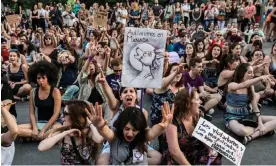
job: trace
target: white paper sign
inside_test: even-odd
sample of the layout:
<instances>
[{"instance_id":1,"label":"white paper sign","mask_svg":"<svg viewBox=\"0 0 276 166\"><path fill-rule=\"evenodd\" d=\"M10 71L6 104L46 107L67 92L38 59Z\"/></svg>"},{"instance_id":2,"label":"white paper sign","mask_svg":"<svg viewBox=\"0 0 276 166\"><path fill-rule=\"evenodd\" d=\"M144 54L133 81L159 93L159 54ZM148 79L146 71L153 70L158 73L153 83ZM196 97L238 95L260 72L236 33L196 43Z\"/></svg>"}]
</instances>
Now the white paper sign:
<instances>
[{"instance_id":1,"label":"white paper sign","mask_svg":"<svg viewBox=\"0 0 276 166\"><path fill-rule=\"evenodd\" d=\"M202 118L200 118L194 131L192 135L196 138L204 143L228 159L232 162L237 165L240 165L241 161L243 155L245 150L245 146L241 144L241 143L222 131L211 123L206 120Z\"/></svg>"},{"instance_id":2,"label":"white paper sign","mask_svg":"<svg viewBox=\"0 0 276 166\"><path fill-rule=\"evenodd\" d=\"M177 52L169 52L169 62L170 64L175 63L180 63L180 58Z\"/></svg>"},{"instance_id":3,"label":"white paper sign","mask_svg":"<svg viewBox=\"0 0 276 166\"><path fill-rule=\"evenodd\" d=\"M167 31L163 30L159 30L146 28L140 28L126 27L125 30L124 40L123 61L122 82L122 86L125 87L148 88L161 88L162 84L162 79L164 59L166 40Z\"/></svg>"}]
</instances>

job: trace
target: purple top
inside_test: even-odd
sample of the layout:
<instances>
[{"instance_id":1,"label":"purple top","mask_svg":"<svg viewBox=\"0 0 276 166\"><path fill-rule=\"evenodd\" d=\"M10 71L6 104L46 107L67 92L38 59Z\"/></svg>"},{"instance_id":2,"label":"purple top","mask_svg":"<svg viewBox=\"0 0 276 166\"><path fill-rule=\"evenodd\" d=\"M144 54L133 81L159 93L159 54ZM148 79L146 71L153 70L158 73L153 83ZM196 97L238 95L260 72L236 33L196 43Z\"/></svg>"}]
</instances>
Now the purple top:
<instances>
[{"instance_id":1,"label":"purple top","mask_svg":"<svg viewBox=\"0 0 276 166\"><path fill-rule=\"evenodd\" d=\"M198 87L203 86L203 78L199 75L195 77L197 78L193 79L191 78L188 72L184 72L186 73L183 73L183 83L186 88L188 87L188 85L189 83L191 87L200 88Z\"/></svg>"}]
</instances>

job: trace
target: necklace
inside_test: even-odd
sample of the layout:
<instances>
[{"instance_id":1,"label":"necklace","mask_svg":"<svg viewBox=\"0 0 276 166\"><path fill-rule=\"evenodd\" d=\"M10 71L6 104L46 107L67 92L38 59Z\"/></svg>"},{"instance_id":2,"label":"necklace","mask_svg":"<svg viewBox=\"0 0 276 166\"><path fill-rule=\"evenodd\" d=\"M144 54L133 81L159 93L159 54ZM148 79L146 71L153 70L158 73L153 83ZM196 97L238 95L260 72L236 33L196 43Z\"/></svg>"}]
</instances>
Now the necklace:
<instances>
[{"instance_id":1,"label":"necklace","mask_svg":"<svg viewBox=\"0 0 276 166\"><path fill-rule=\"evenodd\" d=\"M134 156L136 160L140 160L141 156L142 158L142 153L141 153L138 151L137 150L135 154L134 152Z\"/></svg>"}]
</instances>

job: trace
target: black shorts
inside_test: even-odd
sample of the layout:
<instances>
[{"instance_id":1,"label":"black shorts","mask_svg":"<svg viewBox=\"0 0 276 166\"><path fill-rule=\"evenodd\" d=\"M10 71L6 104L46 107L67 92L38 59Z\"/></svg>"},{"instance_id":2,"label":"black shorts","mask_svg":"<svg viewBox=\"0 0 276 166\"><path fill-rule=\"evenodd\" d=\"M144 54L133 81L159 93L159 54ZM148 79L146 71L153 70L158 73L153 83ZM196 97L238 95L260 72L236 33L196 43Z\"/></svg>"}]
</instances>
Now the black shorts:
<instances>
[{"instance_id":1,"label":"black shorts","mask_svg":"<svg viewBox=\"0 0 276 166\"><path fill-rule=\"evenodd\" d=\"M16 84L12 90L13 95L16 95L21 87L24 85L22 84Z\"/></svg>"}]
</instances>

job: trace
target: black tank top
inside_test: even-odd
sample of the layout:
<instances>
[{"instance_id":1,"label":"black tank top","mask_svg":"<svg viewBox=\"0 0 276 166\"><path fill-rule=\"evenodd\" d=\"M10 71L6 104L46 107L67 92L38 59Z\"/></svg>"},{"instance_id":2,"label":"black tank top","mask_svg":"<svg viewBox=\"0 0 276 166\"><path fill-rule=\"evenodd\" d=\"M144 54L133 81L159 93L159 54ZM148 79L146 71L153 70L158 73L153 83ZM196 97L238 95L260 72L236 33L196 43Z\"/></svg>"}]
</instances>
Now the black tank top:
<instances>
[{"instance_id":1,"label":"black tank top","mask_svg":"<svg viewBox=\"0 0 276 166\"><path fill-rule=\"evenodd\" d=\"M52 95L53 95L53 87L51 87L50 92L48 97L44 100L39 99L39 94L38 96L39 88L36 88L35 93L35 105L38 109L38 121L42 121L41 120L45 121L49 121L49 119L53 116L54 112L54 99Z\"/></svg>"},{"instance_id":2,"label":"black tank top","mask_svg":"<svg viewBox=\"0 0 276 166\"><path fill-rule=\"evenodd\" d=\"M38 10L35 14L34 11L32 11L32 16L38 16L38 12L39 14ZM31 18L34 19L38 19L36 18Z\"/></svg>"},{"instance_id":3,"label":"black tank top","mask_svg":"<svg viewBox=\"0 0 276 166\"><path fill-rule=\"evenodd\" d=\"M90 97L89 95L88 101L94 105L97 101L99 105L103 103L103 100L100 94L97 90L96 87L94 87L91 92Z\"/></svg>"},{"instance_id":4,"label":"black tank top","mask_svg":"<svg viewBox=\"0 0 276 166\"><path fill-rule=\"evenodd\" d=\"M20 81L24 80L24 73L22 69L22 64L21 64L17 73L12 73L10 67L12 66L9 65L8 69L9 79L10 81L15 82L22 82Z\"/></svg>"}]
</instances>

